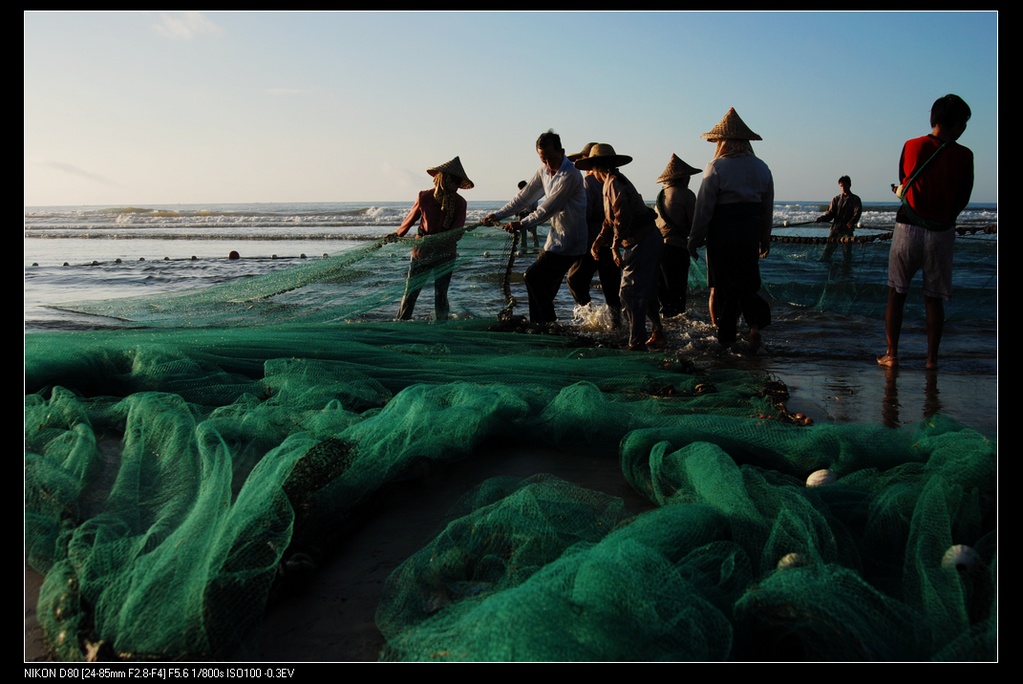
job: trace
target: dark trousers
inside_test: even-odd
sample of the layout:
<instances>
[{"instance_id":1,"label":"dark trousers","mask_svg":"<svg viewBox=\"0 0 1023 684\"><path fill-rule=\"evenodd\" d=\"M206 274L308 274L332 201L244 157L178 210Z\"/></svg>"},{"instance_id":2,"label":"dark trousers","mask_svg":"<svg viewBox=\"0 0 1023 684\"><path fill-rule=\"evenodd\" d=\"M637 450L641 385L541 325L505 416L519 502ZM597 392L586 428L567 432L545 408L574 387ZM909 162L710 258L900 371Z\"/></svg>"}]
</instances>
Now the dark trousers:
<instances>
[{"instance_id":1,"label":"dark trousers","mask_svg":"<svg viewBox=\"0 0 1023 684\"><path fill-rule=\"evenodd\" d=\"M646 317L650 318L655 332L663 329L656 302L657 282L657 269L664 242L657 233L648 235L637 244L623 249L623 258L620 296L629 328L629 346L643 346L646 342Z\"/></svg>"},{"instance_id":2,"label":"dark trousers","mask_svg":"<svg viewBox=\"0 0 1023 684\"><path fill-rule=\"evenodd\" d=\"M665 243L660 262L658 292L658 299L660 303L660 313L666 317L671 317L685 313L687 305L687 293L691 258L687 248L683 246L679 246Z\"/></svg>"},{"instance_id":3,"label":"dark trousers","mask_svg":"<svg viewBox=\"0 0 1023 684\"><path fill-rule=\"evenodd\" d=\"M833 253L838 245L837 239L845 237L851 237L853 234L853 230L833 225L829 232L828 239L836 241L832 242L830 240L826 245L819 261L830 261ZM850 262L852 255L852 246L850 242L841 243L843 254L843 258L845 262Z\"/></svg>"},{"instance_id":4,"label":"dark trousers","mask_svg":"<svg viewBox=\"0 0 1023 684\"><path fill-rule=\"evenodd\" d=\"M572 265L580 257L553 253L542 249L535 261L524 273L524 280L528 295L530 321L537 323L548 323L556 320L554 301L563 279Z\"/></svg>"},{"instance_id":5,"label":"dark trousers","mask_svg":"<svg viewBox=\"0 0 1023 684\"><path fill-rule=\"evenodd\" d=\"M523 226L520 230L520 240L519 244L521 248L525 249L527 245L527 232L532 235L533 246L538 248L539 244L536 226L528 227Z\"/></svg>"},{"instance_id":6,"label":"dark trousers","mask_svg":"<svg viewBox=\"0 0 1023 684\"><path fill-rule=\"evenodd\" d=\"M600 258L596 261L589 253L577 258L568 271L566 282L575 301L581 307L591 302L590 288L594 274L598 275L606 304L613 311L621 309L620 291L621 283L621 270L615 263L609 246L604 246L599 253Z\"/></svg>"},{"instance_id":7,"label":"dark trousers","mask_svg":"<svg viewBox=\"0 0 1023 684\"><path fill-rule=\"evenodd\" d=\"M435 304L435 317L438 321L447 319L449 314L448 291L452 275L453 258L439 260L417 258L412 256L403 297L400 304L398 316L399 320L408 320L412 318L414 308L418 297L424 284L432 277L434 278Z\"/></svg>"},{"instance_id":8,"label":"dark trousers","mask_svg":"<svg viewBox=\"0 0 1023 684\"><path fill-rule=\"evenodd\" d=\"M707 250L708 283L713 288L719 343L730 346L736 340L738 320L740 313L750 327L764 328L771 323L770 306L759 294L761 283L759 268L759 246L762 227L758 204L741 204L717 205L708 233Z\"/></svg>"}]
</instances>

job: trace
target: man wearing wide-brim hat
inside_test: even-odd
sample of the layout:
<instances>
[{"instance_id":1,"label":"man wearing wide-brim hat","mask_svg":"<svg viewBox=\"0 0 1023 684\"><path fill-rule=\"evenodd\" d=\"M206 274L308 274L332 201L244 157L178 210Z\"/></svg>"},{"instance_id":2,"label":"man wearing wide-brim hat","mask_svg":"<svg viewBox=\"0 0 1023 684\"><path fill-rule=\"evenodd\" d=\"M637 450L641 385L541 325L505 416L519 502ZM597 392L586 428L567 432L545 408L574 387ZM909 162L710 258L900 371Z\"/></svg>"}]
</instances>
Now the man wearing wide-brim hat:
<instances>
[{"instance_id":1,"label":"man wearing wide-brim hat","mask_svg":"<svg viewBox=\"0 0 1023 684\"><path fill-rule=\"evenodd\" d=\"M708 280L714 299L712 315L718 327L718 341L726 347L736 342L738 317L741 313L749 327L748 339L751 351L756 352L761 343L760 330L770 324L770 306L759 294L760 286L759 259L769 253L774 199L773 177L767 165L755 155L750 141L763 139L745 124L734 108L730 108L721 121L701 137L717 145L714 159L707 165L697 198L693 225L688 242L689 253L696 259L698 247L706 245Z\"/></svg>"},{"instance_id":2,"label":"man wearing wide-brim hat","mask_svg":"<svg viewBox=\"0 0 1023 684\"><path fill-rule=\"evenodd\" d=\"M672 153L669 163L656 181L662 185L655 202L657 214L656 224L664 241L664 248L659 265L658 294L661 315L669 318L686 313L690 259L688 241L695 210L696 196L689 186L691 176L702 172Z\"/></svg>"},{"instance_id":3,"label":"man wearing wide-brim hat","mask_svg":"<svg viewBox=\"0 0 1023 684\"><path fill-rule=\"evenodd\" d=\"M576 160L575 167L583 171L594 170L596 176L603 184L604 221L600 232L591 245L591 255L597 259L603 246L610 243L613 260L622 268L620 298L629 327L628 349L638 351L666 346L656 295L657 270L663 243L654 223L655 212L647 206L633 184L620 172L619 167L632 162L632 156L617 154L611 144L599 143L590 150L589 156ZM653 329L650 338L646 337L646 317L651 319Z\"/></svg>"}]
</instances>

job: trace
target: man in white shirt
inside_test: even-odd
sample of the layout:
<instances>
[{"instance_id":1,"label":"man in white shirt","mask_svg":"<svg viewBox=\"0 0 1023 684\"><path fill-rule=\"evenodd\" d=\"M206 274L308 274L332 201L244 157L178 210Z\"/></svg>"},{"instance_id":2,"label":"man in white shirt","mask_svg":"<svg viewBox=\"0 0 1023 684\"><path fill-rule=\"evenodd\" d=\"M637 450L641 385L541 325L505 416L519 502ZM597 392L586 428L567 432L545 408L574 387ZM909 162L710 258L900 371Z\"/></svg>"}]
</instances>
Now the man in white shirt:
<instances>
[{"instance_id":1,"label":"man in white shirt","mask_svg":"<svg viewBox=\"0 0 1023 684\"><path fill-rule=\"evenodd\" d=\"M542 165L527 183L503 208L483 219L485 224L492 225L503 218L517 214L522 209L543 198L538 207L523 218L503 225L510 232L549 222L550 226L545 244L534 263L525 271L524 278L528 294L530 321L537 323L550 323L556 320L554 300L568 270L577 259L589 250L586 216L586 193L582 175L567 158L559 136L551 129L537 138L536 149Z\"/></svg>"}]
</instances>

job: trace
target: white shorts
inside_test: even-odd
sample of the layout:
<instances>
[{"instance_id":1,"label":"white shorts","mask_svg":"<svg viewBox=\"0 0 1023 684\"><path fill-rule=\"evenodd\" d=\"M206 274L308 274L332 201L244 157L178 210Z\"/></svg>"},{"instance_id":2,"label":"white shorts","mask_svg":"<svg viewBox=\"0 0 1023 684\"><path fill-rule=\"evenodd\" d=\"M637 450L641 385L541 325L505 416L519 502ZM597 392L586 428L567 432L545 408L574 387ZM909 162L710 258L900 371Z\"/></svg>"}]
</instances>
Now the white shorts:
<instances>
[{"instance_id":1,"label":"white shorts","mask_svg":"<svg viewBox=\"0 0 1023 684\"><path fill-rule=\"evenodd\" d=\"M939 297L947 301L951 299L952 266L955 234L955 230L935 231L909 224L896 223L889 255L888 285L901 294L907 293L912 279L918 270L923 271L923 294L928 297Z\"/></svg>"}]
</instances>

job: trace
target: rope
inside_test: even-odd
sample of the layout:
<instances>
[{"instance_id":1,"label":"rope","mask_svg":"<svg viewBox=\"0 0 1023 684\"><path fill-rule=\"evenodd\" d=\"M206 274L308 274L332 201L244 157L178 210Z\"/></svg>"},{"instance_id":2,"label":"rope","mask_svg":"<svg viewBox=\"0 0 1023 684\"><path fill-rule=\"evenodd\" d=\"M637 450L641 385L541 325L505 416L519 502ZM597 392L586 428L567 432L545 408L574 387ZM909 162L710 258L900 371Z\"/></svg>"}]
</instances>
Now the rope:
<instances>
[{"instance_id":1,"label":"rope","mask_svg":"<svg viewBox=\"0 0 1023 684\"><path fill-rule=\"evenodd\" d=\"M516 253L516 248L518 243L520 231L516 230L512 235L511 245L503 279L502 280L502 290L507 302L506 306L499 312L498 317L499 321L506 321L511 319L513 310L515 304L515 300L511 293L511 275ZM496 226L500 227L499 222Z\"/></svg>"},{"instance_id":2,"label":"rope","mask_svg":"<svg viewBox=\"0 0 1023 684\"><path fill-rule=\"evenodd\" d=\"M785 221L780 224L776 224L772 227L778 228L779 227L790 227L806 225L817 223L816 221L812 220L806 221L793 223Z\"/></svg>"},{"instance_id":3,"label":"rope","mask_svg":"<svg viewBox=\"0 0 1023 684\"><path fill-rule=\"evenodd\" d=\"M832 243L836 244L853 243L863 244L878 241L891 240L893 236L893 230L882 233L865 236L848 236L832 238L826 237L796 236L784 236L772 235L771 240L775 242L794 244L825 244ZM960 226L955 229L956 233L961 236L979 234L997 234L997 224L990 224L983 226ZM784 227L788 227L802 224L792 224L786 223Z\"/></svg>"}]
</instances>

